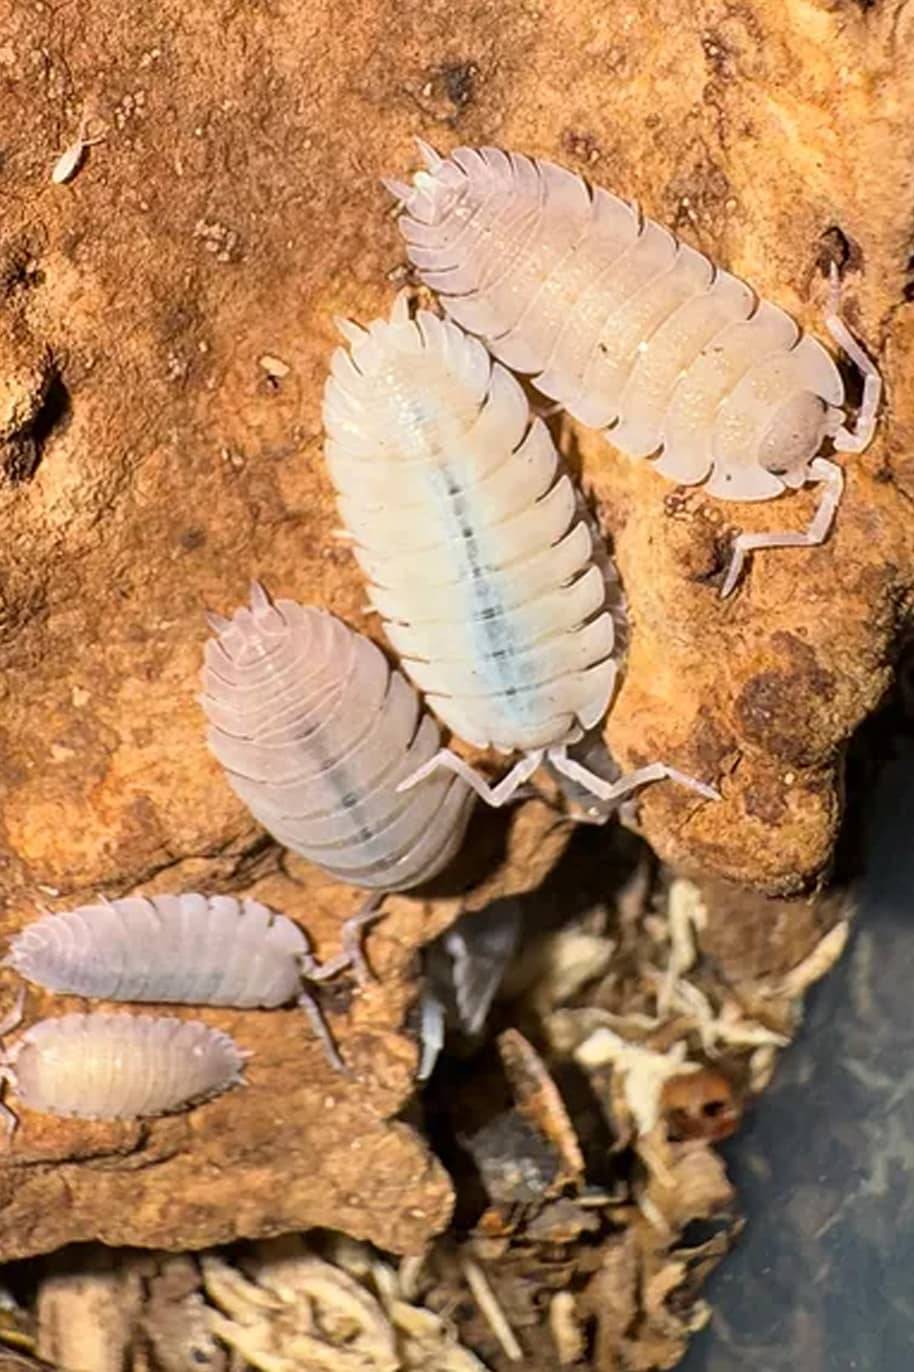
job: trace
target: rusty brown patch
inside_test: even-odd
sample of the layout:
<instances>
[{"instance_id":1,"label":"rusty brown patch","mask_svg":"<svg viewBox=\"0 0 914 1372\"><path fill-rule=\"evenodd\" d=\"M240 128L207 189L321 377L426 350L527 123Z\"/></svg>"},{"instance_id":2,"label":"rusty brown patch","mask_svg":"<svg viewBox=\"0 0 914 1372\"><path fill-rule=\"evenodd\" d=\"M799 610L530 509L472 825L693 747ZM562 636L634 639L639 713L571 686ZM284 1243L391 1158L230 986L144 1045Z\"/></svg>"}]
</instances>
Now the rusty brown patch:
<instances>
[{"instance_id":1,"label":"rusty brown patch","mask_svg":"<svg viewBox=\"0 0 914 1372\"><path fill-rule=\"evenodd\" d=\"M835 697L837 685L835 674L821 667L812 648L798 636L788 632L778 632L771 637L771 649L790 659L784 667L760 671L747 680L735 701L735 715L744 736L757 746L794 765L808 766L818 757L820 740L827 727L829 708Z\"/></svg>"},{"instance_id":2,"label":"rusty brown patch","mask_svg":"<svg viewBox=\"0 0 914 1372\"><path fill-rule=\"evenodd\" d=\"M747 789L745 796L745 806L747 814L773 826L779 824L786 816L787 808L783 785L778 784L773 785L753 786Z\"/></svg>"}]
</instances>

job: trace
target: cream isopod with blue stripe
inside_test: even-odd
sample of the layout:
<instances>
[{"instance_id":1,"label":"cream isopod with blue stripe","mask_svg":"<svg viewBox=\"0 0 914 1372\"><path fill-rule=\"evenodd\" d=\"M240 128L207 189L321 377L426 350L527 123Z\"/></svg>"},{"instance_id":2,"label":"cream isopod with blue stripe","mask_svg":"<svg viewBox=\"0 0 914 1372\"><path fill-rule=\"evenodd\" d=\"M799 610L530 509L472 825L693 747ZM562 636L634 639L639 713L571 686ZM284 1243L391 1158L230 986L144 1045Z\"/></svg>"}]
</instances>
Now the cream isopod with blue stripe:
<instances>
[{"instance_id":1,"label":"cream isopod with blue stripe","mask_svg":"<svg viewBox=\"0 0 914 1372\"><path fill-rule=\"evenodd\" d=\"M406 295L399 296L388 320L376 320L366 329L344 321L340 326L352 349L337 349L323 399L327 458L346 532L370 584L369 596L405 669L452 732L478 746L524 755L494 788L449 749L440 750L400 786L412 785L443 765L463 776L490 805L504 804L544 760L604 800L620 798L644 782L671 777L712 798L717 793L659 762L609 784L568 756L568 747L601 721L611 699L616 675L614 630L602 571L595 561L592 532L543 422L532 416L518 382L457 326L422 310L411 320Z\"/></svg>"}]
</instances>

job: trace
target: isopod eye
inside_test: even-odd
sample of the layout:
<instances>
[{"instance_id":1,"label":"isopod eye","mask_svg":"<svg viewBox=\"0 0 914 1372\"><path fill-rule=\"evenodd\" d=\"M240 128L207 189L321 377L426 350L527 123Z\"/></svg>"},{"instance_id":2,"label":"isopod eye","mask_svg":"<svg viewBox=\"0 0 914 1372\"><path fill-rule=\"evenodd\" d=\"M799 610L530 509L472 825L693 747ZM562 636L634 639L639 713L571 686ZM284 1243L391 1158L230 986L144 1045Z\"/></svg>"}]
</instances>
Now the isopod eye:
<instances>
[{"instance_id":1,"label":"isopod eye","mask_svg":"<svg viewBox=\"0 0 914 1372\"><path fill-rule=\"evenodd\" d=\"M806 390L794 394L775 414L764 433L758 448L758 462L765 470L781 478L787 486L800 487L806 482L809 464L820 448L828 430L828 405L818 396Z\"/></svg>"}]
</instances>

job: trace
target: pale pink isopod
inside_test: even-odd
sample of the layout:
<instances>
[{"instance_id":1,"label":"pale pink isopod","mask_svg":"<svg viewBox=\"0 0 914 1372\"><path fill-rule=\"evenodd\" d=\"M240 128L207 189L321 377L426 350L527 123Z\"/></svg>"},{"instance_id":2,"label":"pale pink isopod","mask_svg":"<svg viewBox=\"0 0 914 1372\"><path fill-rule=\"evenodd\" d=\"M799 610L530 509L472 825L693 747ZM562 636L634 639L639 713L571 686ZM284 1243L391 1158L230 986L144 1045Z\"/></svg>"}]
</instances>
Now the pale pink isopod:
<instances>
[{"instance_id":1,"label":"pale pink isopod","mask_svg":"<svg viewBox=\"0 0 914 1372\"><path fill-rule=\"evenodd\" d=\"M209 720L208 741L235 791L274 838L344 881L378 892L405 890L430 879L446 865L461 843L472 803L472 792L462 779L444 774L431 778L409 795L399 793L399 784L435 755L441 738L434 720L422 709L415 691L369 639L352 631L330 613L285 600L272 604L262 587L254 585L250 608L240 608L230 620L212 617L218 636L206 645L202 704Z\"/></svg>"},{"instance_id":2,"label":"pale pink isopod","mask_svg":"<svg viewBox=\"0 0 914 1372\"><path fill-rule=\"evenodd\" d=\"M6 963L28 980L54 992L115 1001L196 1004L240 1008L281 1006L296 999L312 962L305 934L292 921L252 899L186 893L124 898L46 915L26 926L12 941Z\"/></svg>"},{"instance_id":3,"label":"pale pink isopod","mask_svg":"<svg viewBox=\"0 0 914 1372\"><path fill-rule=\"evenodd\" d=\"M721 593L733 590L746 552L752 548L813 545L827 537L844 485L839 465L818 453L827 438L838 451L862 451L872 438L882 385L876 368L831 307L825 325L864 374L864 399L854 430L845 424L843 380L827 350L782 311L622 199L549 162L491 148L458 148L445 160L422 144L427 166L411 184L387 182L406 209L400 221L411 261L456 322L481 337L501 363L532 376L535 385L582 423L604 431L621 452L653 459L655 469L678 484L704 484L708 493L726 500L758 502L809 482L824 483L818 511L806 532L739 535Z\"/></svg>"},{"instance_id":4,"label":"pale pink isopod","mask_svg":"<svg viewBox=\"0 0 914 1372\"><path fill-rule=\"evenodd\" d=\"M605 799L618 798L643 782L671 776L710 796L716 793L657 763L609 786L568 756L567 748L598 723L608 707L616 674L614 626L590 525L543 422L532 418L521 385L474 338L424 310L411 320L405 295L398 297L389 320L374 320L367 328L341 323L352 350L337 349L323 399L327 461L353 551L369 581L369 597L408 673L450 729L473 744L524 755L493 789L448 749L431 755L402 785L412 785L444 765L463 777L492 805L504 804L544 760Z\"/></svg>"},{"instance_id":5,"label":"pale pink isopod","mask_svg":"<svg viewBox=\"0 0 914 1372\"><path fill-rule=\"evenodd\" d=\"M2 1073L23 1105L38 1112L97 1120L136 1119L174 1112L219 1094L241 1081L243 1055L227 1034L196 1021L175 1018L100 1013L67 1015L38 1022L26 1030L3 1056ZM8 1125L15 1127L15 1116L3 1105Z\"/></svg>"}]
</instances>

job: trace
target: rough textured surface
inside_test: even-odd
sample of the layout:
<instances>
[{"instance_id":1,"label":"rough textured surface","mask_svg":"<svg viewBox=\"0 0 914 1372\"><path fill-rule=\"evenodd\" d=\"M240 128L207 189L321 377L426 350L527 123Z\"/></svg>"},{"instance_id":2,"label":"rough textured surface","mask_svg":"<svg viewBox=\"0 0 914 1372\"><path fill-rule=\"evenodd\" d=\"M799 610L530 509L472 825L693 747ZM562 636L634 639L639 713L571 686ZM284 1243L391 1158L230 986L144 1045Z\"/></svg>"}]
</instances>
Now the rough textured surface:
<instances>
[{"instance_id":1,"label":"rough textured surface","mask_svg":"<svg viewBox=\"0 0 914 1372\"><path fill-rule=\"evenodd\" d=\"M246 1085L189 1112L142 1123L64 1121L21 1109L19 1129L0 1178L0 1203L4 1217L3 1259L95 1236L106 1242L188 1247L297 1228L308 1216L323 1224L343 1222L352 1232L388 1236L395 1248L414 1249L447 1222L451 1204L448 1178L408 1126L388 1122L409 1095L415 1060L413 1046L399 1029L412 997L408 960L425 918L420 901L404 902L373 947L375 965L385 981L355 994L341 982L328 989L324 1008L353 1076L343 1078L329 1066L301 1010L223 1011L177 1008L175 1012L226 1029L251 1056L245 1070ZM319 884L275 874L253 883L258 896L304 915L319 929L324 893ZM87 1002L37 994L29 998L29 1018L78 1008Z\"/></svg>"},{"instance_id":2,"label":"rough textured surface","mask_svg":"<svg viewBox=\"0 0 914 1372\"><path fill-rule=\"evenodd\" d=\"M725 529L806 522L810 493L765 507L726 507L680 492L591 437L578 455L616 546L635 625L628 676L608 736L624 763L655 757L723 778L725 803L702 807L666 786L644 798L644 831L666 858L781 893L814 881L828 861L839 815L840 746L889 682L890 643L910 598L914 339L910 293L914 9L906 3L651 3L465 4L409 0L397 10L363 3L190 6L159 0L129 14L106 2L76 17L65 7L8 7L0 30L3 226L0 236L0 705L0 892L17 928L41 898L204 884L257 893L304 920L327 954L355 898L267 849L205 753L196 693L205 606L230 612L256 573L274 592L316 602L373 631L350 552L331 536L336 522L320 457L319 402L335 312L371 317L387 306L404 258L378 175L408 168L414 132L445 147L493 140L564 161L629 196L813 326L821 313L823 252L846 256L847 312L885 368L890 400L877 444L855 460L835 536L823 550L761 555L734 601L721 605L709 580L723 566ZM212 1016L254 1052L250 1089L145 1129L26 1120L1 1186L5 1256L85 1237L176 1246L327 1221L408 1249L447 1220L447 1182L406 1127L386 1122L407 1097L414 1050L399 1029L411 991L411 951L455 913L452 902L405 902L371 940L392 987L355 997L349 1023L333 1023L364 1079L333 1079L297 1014ZM449 893L480 879L486 892L535 883L564 842L553 811L529 804L511 831L537 868L505 855L505 819L487 816ZM109 129L69 187L52 186L49 171L86 109Z\"/></svg>"}]
</instances>

